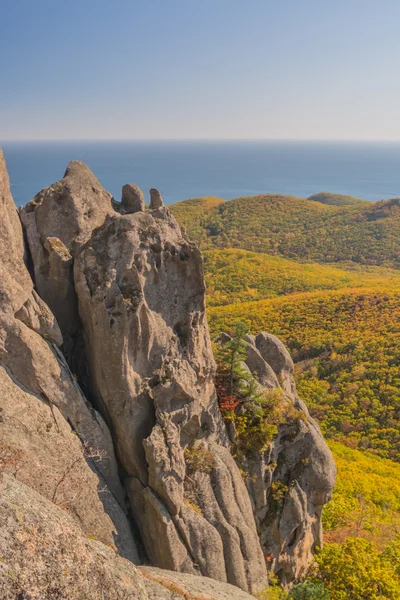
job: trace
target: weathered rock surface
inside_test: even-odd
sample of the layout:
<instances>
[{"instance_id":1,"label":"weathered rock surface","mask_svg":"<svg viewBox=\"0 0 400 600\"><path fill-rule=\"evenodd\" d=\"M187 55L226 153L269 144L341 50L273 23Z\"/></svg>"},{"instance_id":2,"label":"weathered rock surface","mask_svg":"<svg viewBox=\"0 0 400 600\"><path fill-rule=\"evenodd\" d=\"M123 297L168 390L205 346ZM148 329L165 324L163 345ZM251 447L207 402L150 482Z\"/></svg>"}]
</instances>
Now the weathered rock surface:
<instances>
[{"instance_id":1,"label":"weathered rock surface","mask_svg":"<svg viewBox=\"0 0 400 600\"><path fill-rule=\"evenodd\" d=\"M56 406L46 402L44 398L25 391L4 367L0 367L0 459L4 464L3 471L15 475L22 482L74 515L83 531L108 545L118 548L122 554L137 562L137 554L133 552L129 526L125 517L110 490L99 473L98 468L102 456L89 447L83 448L80 440L73 431Z\"/></svg>"},{"instance_id":2,"label":"weathered rock surface","mask_svg":"<svg viewBox=\"0 0 400 600\"><path fill-rule=\"evenodd\" d=\"M154 210L155 209L161 208L165 205L164 204L161 194L157 189L154 188L150 189L150 209Z\"/></svg>"},{"instance_id":3,"label":"weathered rock surface","mask_svg":"<svg viewBox=\"0 0 400 600\"><path fill-rule=\"evenodd\" d=\"M146 591L144 579L132 563L120 557L112 550L89 535L85 535L74 518L28 487L10 476L3 475L0 485L0 552L2 559L0 563L0 597L4 600L27 599L37 600L113 600L117 598L124 599L147 600L148 596Z\"/></svg>"},{"instance_id":4,"label":"weathered rock surface","mask_svg":"<svg viewBox=\"0 0 400 600\"><path fill-rule=\"evenodd\" d=\"M74 368L76 361L76 350L82 322L85 341L84 361L88 362L91 394L113 432L134 518L139 528L148 557L158 566L210 576L253 591L266 583L266 568L251 511L248 493L227 447L228 441L217 403L213 381L214 365L205 314L205 291L200 252L182 234L177 223L165 208L159 190L151 190L150 210L145 213L143 196L136 186L124 186L120 215L112 210L111 199L84 164L72 162L61 181L42 191L21 213L31 252L39 292L52 308L60 323L64 340L72 340L72 351L64 341L63 350ZM211 467L188 474L186 455L197 451L198 442Z\"/></svg>"},{"instance_id":5,"label":"weathered rock surface","mask_svg":"<svg viewBox=\"0 0 400 600\"><path fill-rule=\"evenodd\" d=\"M237 587L229 584L219 582L206 577L199 577L184 573L176 572L147 566L138 568L146 579L146 589L150 600L161 600L166 599L177 600L182 597L188 600L251 600L255 597L249 595Z\"/></svg>"},{"instance_id":6,"label":"weathered rock surface","mask_svg":"<svg viewBox=\"0 0 400 600\"><path fill-rule=\"evenodd\" d=\"M72 512L84 530L111 544L115 544L123 554L137 561L137 552L124 509L124 494L121 486L111 437L104 420L89 407L57 346L63 340L57 322L47 306L33 289L33 283L25 265L22 229L10 192L6 168L2 154L0 160L0 208L3 225L0 237L0 262L2 274L0 281L0 378L0 448L3 453L1 466L51 499L61 478L65 477L57 489L56 498ZM103 460L97 462L90 459L82 444L101 452Z\"/></svg>"},{"instance_id":7,"label":"weathered rock surface","mask_svg":"<svg viewBox=\"0 0 400 600\"><path fill-rule=\"evenodd\" d=\"M0 238L0 311L5 314L12 315L21 308L30 297L33 287L31 278L25 266L24 259L25 252L21 225L15 205L11 196L9 180L3 153L0 148L0 210L2 221L2 226Z\"/></svg>"},{"instance_id":8,"label":"weathered rock surface","mask_svg":"<svg viewBox=\"0 0 400 600\"><path fill-rule=\"evenodd\" d=\"M84 382L85 361L80 346L80 324L73 281L73 258L81 246L90 236L94 228L103 224L106 216L114 213L111 196L101 185L89 168L79 160L70 162L62 179L41 191L20 212L33 262L35 282L38 293L54 314L63 332L64 340L63 351L72 367Z\"/></svg>"},{"instance_id":9,"label":"weathered rock surface","mask_svg":"<svg viewBox=\"0 0 400 600\"><path fill-rule=\"evenodd\" d=\"M254 590L263 586L266 575L264 558L261 551L246 489L227 447L227 437L217 404L213 380L214 366L205 313L205 292L200 253L182 234L178 225L167 209L158 204L155 210L108 218L102 227L96 229L75 259L75 287L78 295L80 316L84 326L87 355L98 404L110 420L117 444L119 458L127 475L126 484L133 512L149 557L153 564L175 570L197 573L232 583L246 590ZM189 473L188 460L192 453L204 456L208 464Z\"/></svg>"},{"instance_id":10,"label":"weathered rock surface","mask_svg":"<svg viewBox=\"0 0 400 600\"><path fill-rule=\"evenodd\" d=\"M267 391L281 387L286 402L303 416L279 427L279 433L271 445L262 453L255 453L247 459L245 466L249 473L248 487L252 500L261 543L270 567L279 577L282 583L287 585L299 580L305 575L315 549L322 546L321 516L323 505L330 500L336 476L336 468L332 455L325 442L318 426L309 414L307 408L297 395L293 374L294 369L292 360L287 350L280 340L273 335L263 332L256 336L247 336L248 359L246 363L252 373L263 376L259 379ZM270 376L271 369L275 376L275 387Z\"/></svg>"},{"instance_id":11,"label":"weathered rock surface","mask_svg":"<svg viewBox=\"0 0 400 600\"><path fill-rule=\"evenodd\" d=\"M122 189L121 212L124 214L129 214L137 212L143 212L145 209L145 202L144 195L142 191L137 185L133 184L125 184Z\"/></svg>"},{"instance_id":12,"label":"weathered rock surface","mask_svg":"<svg viewBox=\"0 0 400 600\"><path fill-rule=\"evenodd\" d=\"M1 600L117 600L219 600L251 600L251 596L237 588L204 578L150 568L137 568L129 561L119 556L114 551L91 536L84 534L72 516L9 475L3 475L0 481L0 590Z\"/></svg>"}]
</instances>

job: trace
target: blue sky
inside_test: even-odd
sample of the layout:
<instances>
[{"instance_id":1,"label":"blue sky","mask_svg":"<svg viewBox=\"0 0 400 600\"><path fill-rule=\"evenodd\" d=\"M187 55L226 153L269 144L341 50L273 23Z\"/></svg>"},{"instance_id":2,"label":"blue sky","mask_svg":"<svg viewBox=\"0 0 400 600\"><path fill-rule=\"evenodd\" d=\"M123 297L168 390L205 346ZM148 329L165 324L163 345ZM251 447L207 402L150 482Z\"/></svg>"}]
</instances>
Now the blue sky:
<instances>
[{"instance_id":1,"label":"blue sky","mask_svg":"<svg viewBox=\"0 0 400 600\"><path fill-rule=\"evenodd\" d=\"M272 139L400 139L400 2L396 0L157 0L1 0L0 45L0 139L109 139L253 138Z\"/></svg>"}]
</instances>

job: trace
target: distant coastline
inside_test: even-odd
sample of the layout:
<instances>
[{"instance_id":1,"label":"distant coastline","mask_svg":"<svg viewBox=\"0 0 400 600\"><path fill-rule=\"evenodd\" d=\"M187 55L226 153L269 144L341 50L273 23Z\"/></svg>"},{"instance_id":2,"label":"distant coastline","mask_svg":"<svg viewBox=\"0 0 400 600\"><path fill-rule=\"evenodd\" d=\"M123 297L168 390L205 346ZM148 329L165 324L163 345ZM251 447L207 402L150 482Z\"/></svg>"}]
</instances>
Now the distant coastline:
<instances>
[{"instance_id":1,"label":"distant coastline","mask_svg":"<svg viewBox=\"0 0 400 600\"><path fill-rule=\"evenodd\" d=\"M145 190L155 186L162 191L166 203L170 204L190 197L217 196L227 200L241 196L274 193L304 197L323 191L353 196L372 201L400 196L400 142L384 142L257 140L184 140L132 141L126 140L110 141L106 140L44 141L0 141L4 151L10 175L12 190L17 205L22 205L29 201L38 191L61 177L68 162L73 159L80 159L87 163L107 189L119 200L121 183L135 182Z\"/></svg>"}]
</instances>

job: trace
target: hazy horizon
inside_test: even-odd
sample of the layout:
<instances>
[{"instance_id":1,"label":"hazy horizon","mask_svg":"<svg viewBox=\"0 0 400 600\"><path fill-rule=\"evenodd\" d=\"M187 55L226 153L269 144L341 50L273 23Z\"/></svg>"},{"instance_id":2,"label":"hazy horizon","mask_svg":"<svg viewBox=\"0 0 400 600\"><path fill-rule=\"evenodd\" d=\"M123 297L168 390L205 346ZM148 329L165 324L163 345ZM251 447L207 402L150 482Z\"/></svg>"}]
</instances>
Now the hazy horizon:
<instances>
[{"instance_id":1,"label":"hazy horizon","mask_svg":"<svg viewBox=\"0 0 400 600\"><path fill-rule=\"evenodd\" d=\"M166 142L170 143L177 142L238 142L242 143L249 142L280 142L327 143L354 143L365 144L363 143L392 144L400 143L400 139L378 139L328 138L232 138L166 138L150 138L88 138L74 138L4 138L0 139L0 147L3 141L7 143L51 142L124 142Z\"/></svg>"},{"instance_id":2,"label":"hazy horizon","mask_svg":"<svg viewBox=\"0 0 400 600\"><path fill-rule=\"evenodd\" d=\"M9 171L12 191L17 205L25 204L39 191L62 177L70 160L81 160L87 164L105 187L118 199L121 192L121 186L128 182L134 182L144 190L154 187L160 189L167 204L192 197L217 196L227 199L266 193L284 194L305 197L324 190L374 201L400 196L400 142L305 141L247 140L171 140L126 140L32 141L5 141L1 143Z\"/></svg>"}]
</instances>

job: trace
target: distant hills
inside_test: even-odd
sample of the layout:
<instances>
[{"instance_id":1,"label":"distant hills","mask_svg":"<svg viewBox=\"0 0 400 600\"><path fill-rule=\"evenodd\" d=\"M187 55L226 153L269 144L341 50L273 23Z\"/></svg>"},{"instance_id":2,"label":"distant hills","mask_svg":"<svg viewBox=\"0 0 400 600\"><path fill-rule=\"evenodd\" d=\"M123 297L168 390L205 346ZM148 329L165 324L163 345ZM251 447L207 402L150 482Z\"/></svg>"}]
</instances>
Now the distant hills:
<instances>
[{"instance_id":1,"label":"distant hills","mask_svg":"<svg viewBox=\"0 0 400 600\"><path fill-rule=\"evenodd\" d=\"M287 196L270 194L224 201L218 198L200 198L183 201L170 207L177 218L187 229L190 236L201 245L202 249L223 248L238 248L307 262L330 263L345 261L367 265L400 268L400 199L395 199L373 203L359 200L352 204L332 205L332 199L338 195L328 195L324 202Z\"/></svg>"},{"instance_id":2,"label":"distant hills","mask_svg":"<svg viewBox=\"0 0 400 600\"><path fill-rule=\"evenodd\" d=\"M308 200L319 202L326 205L340 206L353 205L369 202L352 196L338 194L334 194L329 192L321 192L316 194L315 194L308 197Z\"/></svg>"}]
</instances>

